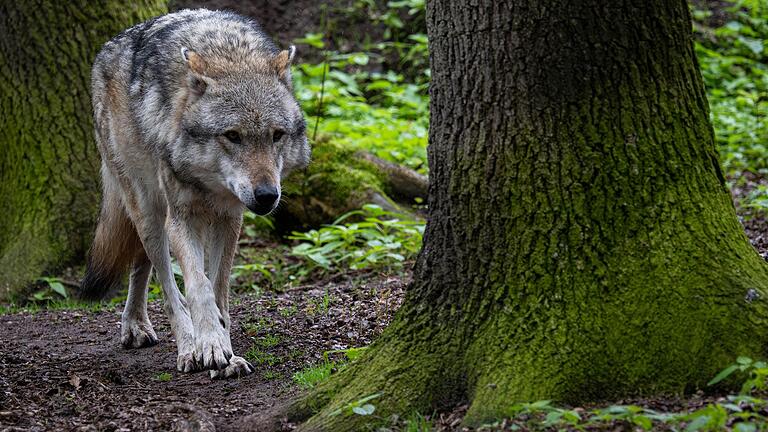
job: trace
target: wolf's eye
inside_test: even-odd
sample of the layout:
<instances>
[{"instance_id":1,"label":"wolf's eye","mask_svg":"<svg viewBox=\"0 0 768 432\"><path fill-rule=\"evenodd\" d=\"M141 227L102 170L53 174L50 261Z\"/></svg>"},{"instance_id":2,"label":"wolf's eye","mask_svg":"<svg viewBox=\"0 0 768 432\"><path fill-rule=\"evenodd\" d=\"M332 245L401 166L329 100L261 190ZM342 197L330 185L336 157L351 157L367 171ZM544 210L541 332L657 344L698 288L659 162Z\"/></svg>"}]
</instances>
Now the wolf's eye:
<instances>
[{"instance_id":1,"label":"wolf's eye","mask_svg":"<svg viewBox=\"0 0 768 432\"><path fill-rule=\"evenodd\" d=\"M242 143L241 142L241 137L239 133L235 131L228 131L224 133L224 137L226 138L233 143L238 144Z\"/></svg>"},{"instance_id":2,"label":"wolf's eye","mask_svg":"<svg viewBox=\"0 0 768 432\"><path fill-rule=\"evenodd\" d=\"M272 140L273 138L273 143L277 143L285 134L285 132L281 130L275 130L273 133Z\"/></svg>"}]
</instances>

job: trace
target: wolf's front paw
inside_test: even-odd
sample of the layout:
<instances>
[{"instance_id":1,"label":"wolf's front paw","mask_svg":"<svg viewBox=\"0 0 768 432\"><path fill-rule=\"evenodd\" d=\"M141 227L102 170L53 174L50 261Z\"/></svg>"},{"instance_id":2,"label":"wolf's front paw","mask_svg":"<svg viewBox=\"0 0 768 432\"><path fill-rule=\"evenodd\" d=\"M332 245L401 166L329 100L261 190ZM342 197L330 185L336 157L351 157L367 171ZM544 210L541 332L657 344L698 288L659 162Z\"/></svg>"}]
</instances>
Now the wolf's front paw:
<instances>
[{"instance_id":1,"label":"wolf's front paw","mask_svg":"<svg viewBox=\"0 0 768 432\"><path fill-rule=\"evenodd\" d=\"M121 324L121 343L124 348L139 348L152 346L158 344L158 338L149 321L142 321L131 319L124 319Z\"/></svg>"},{"instance_id":2,"label":"wolf's front paw","mask_svg":"<svg viewBox=\"0 0 768 432\"><path fill-rule=\"evenodd\" d=\"M229 364L229 360L233 355L232 350L227 337L223 332L218 332L212 331L196 335L195 341L195 359L198 365L203 369L225 369Z\"/></svg>"},{"instance_id":3,"label":"wolf's front paw","mask_svg":"<svg viewBox=\"0 0 768 432\"><path fill-rule=\"evenodd\" d=\"M229 365L225 369L215 370L210 370L209 373L211 379L217 379L238 377L245 376L254 372L255 368L250 362L241 357L233 355L229 361Z\"/></svg>"}]
</instances>

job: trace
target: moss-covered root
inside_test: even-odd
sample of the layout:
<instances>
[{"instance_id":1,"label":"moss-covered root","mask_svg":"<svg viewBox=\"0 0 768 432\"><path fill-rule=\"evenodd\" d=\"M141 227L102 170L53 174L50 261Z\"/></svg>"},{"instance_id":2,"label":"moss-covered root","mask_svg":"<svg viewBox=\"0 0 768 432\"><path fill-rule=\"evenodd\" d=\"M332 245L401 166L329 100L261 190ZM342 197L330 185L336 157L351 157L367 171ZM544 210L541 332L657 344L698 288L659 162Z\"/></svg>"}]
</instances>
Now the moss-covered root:
<instances>
[{"instance_id":1,"label":"moss-covered root","mask_svg":"<svg viewBox=\"0 0 768 432\"><path fill-rule=\"evenodd\" d=\"M415 203L416 198L426 199L427 189L426 177L404 167L384 161L369 154L339 146L325 139L320 139L314 145L312 162L307 170L295 173L284 183L282 203L275 218L276 225L279 231L299 230L331 223L345 213L358 209L367 203L373 203L391 211L407 213L410 206Z\"/></svg>"}]
</instances>

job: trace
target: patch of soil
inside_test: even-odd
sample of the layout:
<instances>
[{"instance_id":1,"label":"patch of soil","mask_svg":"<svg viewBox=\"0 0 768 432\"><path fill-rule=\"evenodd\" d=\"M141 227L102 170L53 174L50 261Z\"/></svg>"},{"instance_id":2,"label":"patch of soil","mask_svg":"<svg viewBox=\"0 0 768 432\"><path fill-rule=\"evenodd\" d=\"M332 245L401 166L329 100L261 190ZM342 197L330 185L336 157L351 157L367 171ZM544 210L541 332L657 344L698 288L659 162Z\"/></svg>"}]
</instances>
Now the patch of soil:
<instances>
[{"instance_id":1,"label":"patch of soil","mask_svg":"<svg viewBox=\"0 0 768 432\"><path fill-rule=\"evenodd\" d=\"M258 371L240 379L211 381L206 373L184 374L176 372L176 347L159 301L149 303L149 313L161 342L153 347L135 350L121 349L119 335L121 308L93 313L69 310L0 316L0 430L40 431L45 430L215 430L244 415L257 413L295 394L299 389L291 381L292 374L321 360L324 351L365 346L386 327L401 301L405 278L370 274L367 280L345 280L318 284L282 294L269 293L257 298L245 294L232 297L233 345L236 354L243 355L258 349L259 355L251 360Z\"/></svg>"}]
</instances>

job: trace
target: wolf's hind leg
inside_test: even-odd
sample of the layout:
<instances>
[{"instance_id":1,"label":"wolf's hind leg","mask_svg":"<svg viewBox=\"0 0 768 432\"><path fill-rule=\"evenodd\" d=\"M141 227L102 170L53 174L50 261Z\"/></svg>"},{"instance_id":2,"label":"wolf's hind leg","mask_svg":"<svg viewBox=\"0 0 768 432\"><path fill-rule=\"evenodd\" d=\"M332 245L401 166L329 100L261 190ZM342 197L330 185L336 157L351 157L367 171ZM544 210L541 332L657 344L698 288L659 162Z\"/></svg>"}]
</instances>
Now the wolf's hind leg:
<instances>
[{"instance_id":1,"label":"wolf's hind leg","mask_svg":"<svg viewBox=\"0 0 768 432\"><path fill-rule=\"evenodd\" d=\"M147 286L152 268L152 264L142 247L134 261L130 276L129 290L125 308L122 314L121 327L121 343L126 348L138 348L152 346L158 343L157 336L153 329L147 313Z\"/></svg>"}]
</instances>

